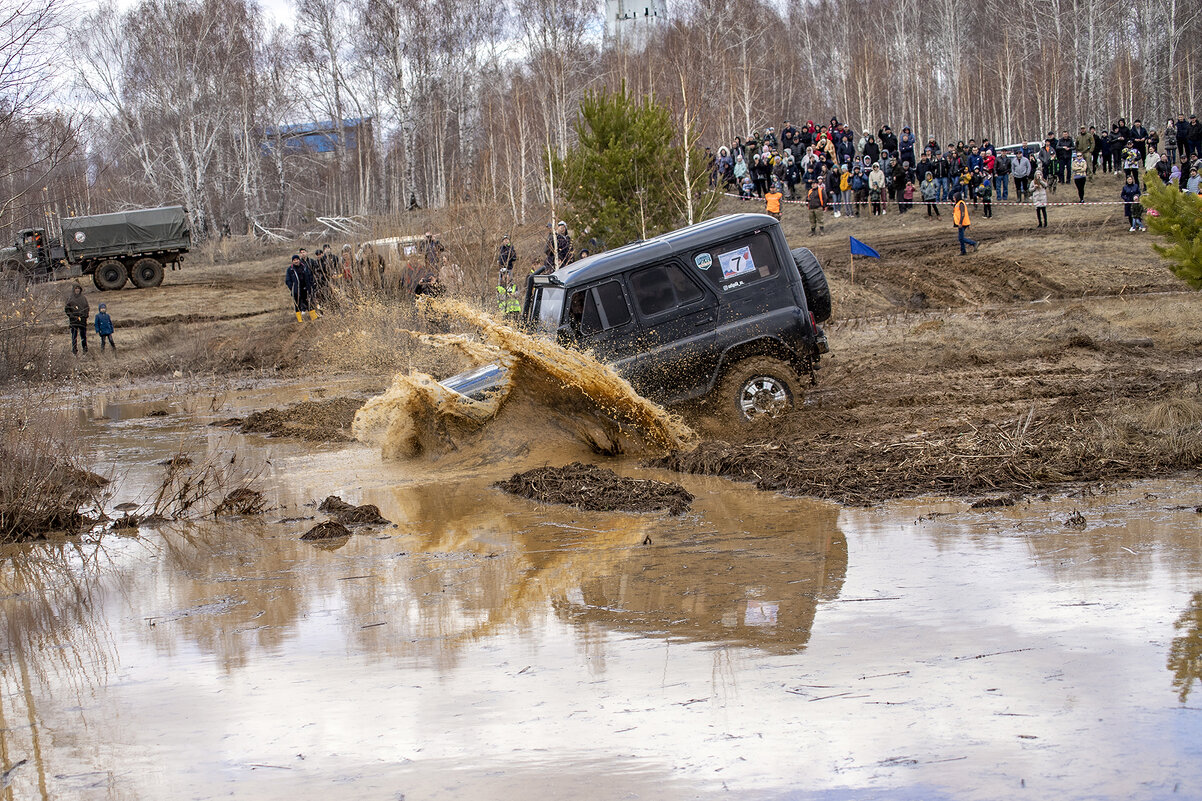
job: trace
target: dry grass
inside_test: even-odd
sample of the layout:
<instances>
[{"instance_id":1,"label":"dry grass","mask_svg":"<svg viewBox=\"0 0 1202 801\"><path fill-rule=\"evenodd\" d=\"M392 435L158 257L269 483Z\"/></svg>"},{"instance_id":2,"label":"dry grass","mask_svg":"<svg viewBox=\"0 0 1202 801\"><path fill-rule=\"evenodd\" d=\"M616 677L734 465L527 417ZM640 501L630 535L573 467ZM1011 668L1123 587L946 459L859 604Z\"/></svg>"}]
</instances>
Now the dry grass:
<instances>
[{"instance_id":1,"label":"dry grass","mask_svg":"<svg viewBox=\"0 0 1202 801\"><path fill-rule=\"evenodd\" d=\"M108 493L108 480L84 469L82 452L66 418L44 410L51 408L49 396L25 393L17 397L8 397L0 407L0 426L6 434L0 448L0 544L40 538L51 532L59 531L74 534L99 517Z\"/></svg>"}]
</instances>

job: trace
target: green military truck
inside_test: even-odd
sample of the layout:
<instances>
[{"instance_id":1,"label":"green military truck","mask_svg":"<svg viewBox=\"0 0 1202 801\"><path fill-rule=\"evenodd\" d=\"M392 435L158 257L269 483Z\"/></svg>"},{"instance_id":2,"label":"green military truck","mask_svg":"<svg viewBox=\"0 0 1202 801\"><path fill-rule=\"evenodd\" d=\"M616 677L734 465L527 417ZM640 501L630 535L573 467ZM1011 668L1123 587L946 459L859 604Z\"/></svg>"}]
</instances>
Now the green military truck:
<instances>
[{"instance_id":1,"label":"green military truck","mask_svg":"<svg viewBox=\"0 0 1202 801\"><path fill-rule=\"evenodd\" d=\"M27 229L19 232L15 247L0 249L0 266L7 277L16 272L33 279L61 277L64 270L71 274L92 275L95 286L102 291L121 289L129 280L137 288L157 287L163 282L165 266L178 266L192 244L186 211L181 205L62 219L62 240L49 237L45 229Z\"/></svg>"}]
</instances>

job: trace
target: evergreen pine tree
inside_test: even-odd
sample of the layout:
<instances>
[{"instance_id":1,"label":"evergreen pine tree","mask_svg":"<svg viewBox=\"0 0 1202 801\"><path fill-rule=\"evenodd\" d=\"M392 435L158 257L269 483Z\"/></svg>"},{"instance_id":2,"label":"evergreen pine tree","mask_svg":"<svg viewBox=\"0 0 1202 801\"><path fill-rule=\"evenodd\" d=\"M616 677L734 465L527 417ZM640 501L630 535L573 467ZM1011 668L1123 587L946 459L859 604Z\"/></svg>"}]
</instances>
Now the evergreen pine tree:
<instances>
[{"instance_id":1,"label":"evergreen pine tree","mask_svg":"<svg viewBox=\"0 0 1202 801\"><path fill-rule=\"evenodd\" d=\"M1141 198L1144 205L1152 211L1146 216L1146 222L1150 230L1167 240L1167 245L1153 244L1154 250L1170 261L1172 271L1193 288L1202 290L1202 197L1179 191L1175 182L1165 185L1153 175L1148 178L1145 194Z\"/></svg>"},{"instance_id":2,"label":"evergreen pine tree","mask_svg":"<svg viewBox=\"0 0 1202 801\"><path fill-rule=\"evenodd\" d=\"M557 187L571 209L575 229L580 235L586 230L609 248L657 235L682 223L683 194L685 190L683 147L674 143L675 131L669 112L649 97L636 102L623 87L616 92L588 92L581 102L576 128L578 141L562 159L553 159L551 165ZM695 209L711 208L706 180L698 180L707 168L704 153L695 147L691 155L689 191L693 193Z\"/></svg>"}]
</instances>

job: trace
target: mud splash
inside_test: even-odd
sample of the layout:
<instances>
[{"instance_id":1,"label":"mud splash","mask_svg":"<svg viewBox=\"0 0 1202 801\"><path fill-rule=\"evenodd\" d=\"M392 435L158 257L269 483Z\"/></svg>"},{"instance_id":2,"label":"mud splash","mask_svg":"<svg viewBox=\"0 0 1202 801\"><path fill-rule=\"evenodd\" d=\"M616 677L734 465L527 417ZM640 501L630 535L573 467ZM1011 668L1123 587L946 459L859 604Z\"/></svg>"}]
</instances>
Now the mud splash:
<instances>
[{"instance_id":1,"label":"mud splash","mask_svg":"<svg viewBox=\"0 0 1202 801\"><path fill-rule=\"evenodd\" d=\"M479 331L480 341L464 335L431 335L410 333L429 345L456 348L477 365L495 362L507 369L507 384L483 402L472 401L442 387L433 377L420 373L398 374L385 394L372 398L355 416L352 431L358 440L379 446L385 458L411 458L422 454L436 456L482 448L509 454L527 452L536 438L540 446L574 443L603 454L635 453L658 454L689 447L696 434L676 416L638 394L622 377L584 352L571 350L510 327L456 300L436 300L427 303L429 311L467 322Z\"/></svg>"}]
</instances>

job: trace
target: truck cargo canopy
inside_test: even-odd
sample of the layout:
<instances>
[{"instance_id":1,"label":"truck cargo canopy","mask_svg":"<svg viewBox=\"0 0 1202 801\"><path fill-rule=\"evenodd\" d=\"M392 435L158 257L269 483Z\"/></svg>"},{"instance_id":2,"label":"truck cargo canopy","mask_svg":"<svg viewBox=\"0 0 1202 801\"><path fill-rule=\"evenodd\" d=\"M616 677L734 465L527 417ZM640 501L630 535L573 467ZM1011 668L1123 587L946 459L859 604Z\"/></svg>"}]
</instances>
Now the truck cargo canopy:
<instances>
[{"instance_id":1,"label":"truck cargo canopy","mask_svg":"<svg viewBox=\"0 0 1202 801\"><path fill-rule=\"evenodd\" d=\"M76 257L124 252L144 252L156 250L187 250L191 245L186 210L181 205L62 219L63 242Z\"/></svg>"}]
</instances>

